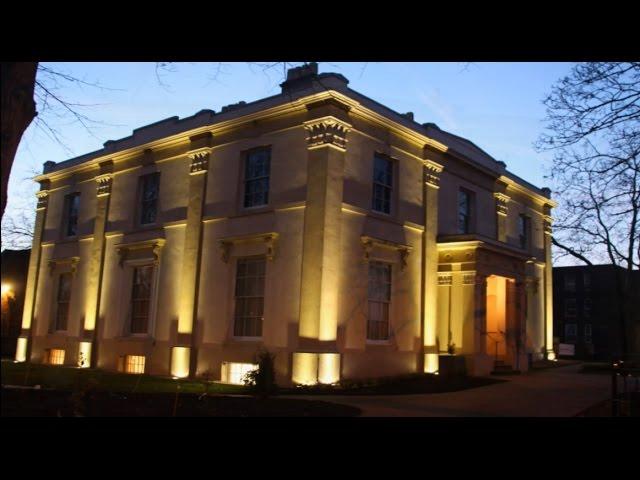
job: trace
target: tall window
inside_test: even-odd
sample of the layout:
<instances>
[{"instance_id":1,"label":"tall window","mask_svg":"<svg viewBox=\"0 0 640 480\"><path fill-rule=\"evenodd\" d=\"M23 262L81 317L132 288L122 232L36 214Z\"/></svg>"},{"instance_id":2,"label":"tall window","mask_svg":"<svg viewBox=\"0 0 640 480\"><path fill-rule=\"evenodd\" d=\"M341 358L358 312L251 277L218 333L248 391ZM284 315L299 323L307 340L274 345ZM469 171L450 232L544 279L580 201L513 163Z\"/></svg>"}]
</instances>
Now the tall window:
<instances>
[{"instance_id":1,"label":"tall window","mask_svg":"<svg viewBox=\"0 0 640 480\"><path fill-rule=\"evenodd\" d=\"M150 313L152 284L153 272L153 266L147 265L134 268L131 300L130 333L135 334L141 334L148 333L148 328Z\"/></svg>"},{"instance_id":2,"label":"tall window","mask_svg":"<svg viewBox=\"0 0 640 480\"><path fill-rule=\"evenodd\" d=\"M73 236L77 235L78 215L79 210L80 194L76 192L68 195L65 198L65 228L66 236Z\"/></svg>"},{"instance_id":3,"label":"tall window","mask_svg":"<svg viewBox=\"0 0 640 480\"><path fill-rule=\"evenodd\" d=\"M574 274L572 273L565 273L564 276L564 290L567 292L575 292L576 290L576 278Z\"/></svg>"},{"instance_id":4,"label":"tall window","mask_svg":"<svg viewBox=\"0 0 640 480\"><path fill-rule=\"evenodd\" d=\"M140 213L140 224L142 225L155 223L157 216L157 209L159 194L159 189L160 173L156 172L142 176L140 182L141 182Z\"/></svg>"},{"instance_id":5,"label":"tall window","mask_svg":"<svg viewBox=\"0 0 640 480\"><path fill-rule=\"evenodd\" d=\"M262 336L262 326L264 307L265 261L261 256L257 258L252 258L238 259L237 266L235 296L234 336L241 337L258 337Z\"/></svg>"},{"instance_id":6,"label":"tall window","mask_svg":"<svg viewBox=\"0 0 640 480\"><path fill-rule=\"evenodd\" d=\"M57 304L55 324L55 331L67 331L67 324L69 313L69 309L71 294L71 287L72 273L64 273L59 276L57 299Z\"/></svg>"},{"instance_id":7,"label":"tall window","mask_svg":"<svg viewBox=\"0 0 640 480\"><path fill-rule=\"evenodd\" d=\"M518 224L519 244L520 248L525 249L529 248L530 218L525 215L521 214L518 219Z\"/></svg>"},{"instance_id":8,"label":"tall window","mask_svg":"<svg viewBox=\"0 0 640 480\"><path fill-rule=\"evenodd\" d=\"M577 325L575 324L565 324L565 338L568 339L575 339L576 336L577 338Z\"/></svg>"},{"instance_id":9,"label":"tall window","mask_svg":"<svg viewBox=\"0 0 640 480\"><path fill-rule=\"evenodd\" d=\"M391 160L378 155L377 154L374 158L373 192L372 207L374 211L391 214L391 201L393 181L393 165Z\"/></svg>"},{"instance_id":10,"label":"tall window","mask_svg":"<svg viewBox=\"0 0 640 480\"><path fill-rule=\"evenodd\" d=\"M565 317L576 317L577 313L577 302L575 298L566 298L565 301L564 305L565 309Z\"/></svg>"},{"instance_id":11,"label":"tall window","mask_svg":"<svg viewBox=\"0 0 640 480\"><path fill-rule=\"evenodd\" d=\"M460 189L458 193L458 233L464 233L462 234L470 233L471 209L471 193L464 189Z\"/></svg>"},{"instance_id":12,"label":"tall window","mask_svg":"<svg viewBox=\"0 0 640 480\"><path fill-rule=\"evenodd\" d=\"M270 153L270 148L263 148L254 150L248 152L245 160L244 183L244 202L243 204L245 208L258 206L267 205L269 200Z\"/></svg>"},{"instance_id":13,"label":"tall window","mask_svg":"<svg viewBox=\"0 0 640 480\"><path fill-rule=\"evenodd\" d=\"M367 340L387 340L389 337L389 312L391 293L391 265L379 262L370 262L369 267L368 308Z\"/></svg>"}]
</instances>

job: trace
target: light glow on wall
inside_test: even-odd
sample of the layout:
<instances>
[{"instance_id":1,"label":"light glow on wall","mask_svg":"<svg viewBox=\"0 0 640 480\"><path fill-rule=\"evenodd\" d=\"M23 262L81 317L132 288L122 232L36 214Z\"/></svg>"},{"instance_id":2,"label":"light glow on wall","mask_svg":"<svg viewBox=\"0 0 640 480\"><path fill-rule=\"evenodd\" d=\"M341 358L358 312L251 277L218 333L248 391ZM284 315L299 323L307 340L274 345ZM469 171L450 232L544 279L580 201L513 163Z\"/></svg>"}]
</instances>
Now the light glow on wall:
<instances>
[{"instance_id":1,"label":"light glow on wall","mask_svg":"<svg viewBox=\"0 0 640 480\"><path fill-rule=\"evenodd\" d=\"M89 368L91 360L92 342L87 341L79 342L79 347L78 360L77 364L79 368Z\"/></svg>"},{"instance_id":2,"label":"light glow on wall","mask_svg":"<svg viewBox=\"0 0 640 480\"><path fill-rule=\"evenodd\" d=\"M11 285L7 283L3 283L1 286L1 295L4 296L10 292L11 290Z\"/></svg>"},{"instance_id":3,"label":"light glow on wall","mask_svg":"<svg viewBox=\"0 0 640 480\"><path fill-rule=\"evenodd\" d=\"M258 365L249 363L223 362L222 367L222 372L221 377L223 382L239 385L243 385L245 375L251 371L258 369Z\"/></svg>"},{"instance_id":4,"label":"light glow on wall","mask_svg":"<svg viewBox=\"0 0 640 480\"><path fill-rule=\"evenodd\" d=\"M438 354L436 353L426 353L424 361L424 372L427 373L433 374L437 373L439 369Z\"/></svg>"},{"instance_id":5,"label":"light glow on wall","mask_svg":"<svg viewBox=\"0 0 640 480\"><path fill-rule=\"evenodd\" d=\"M337 383L340 379L340 353L322 353L318 355L318 382L322 384L332 384Z\"/></svg>"},{"instance_id":6,"label":"light glow on wall","mask_svg":"<svg viewBox=\"0 0 640 480\"><path fill-rule=\"evenodd\" d=\"M317 383L318 365L318 353L310 353L298 352L293 354L293 362L292 381L297 384L304 385L314 385Z\"/></svg>"},{"instance_id":7,"label":"light glow on wall","mask_svg":"<svg viewBox=\"0 0 640 480\"><path fill-rule=\"evenodd\" d=\"M25 337L19 337L17 340L15 359L16 362L25 362L26 360L27 345L28 339Z\"/></svg>"},{"instance_id":8,"label":"light glow on wall","mask_svg":"<svg viewBox=\"0 0 640 480\"><path fill-rule=\"evenodd\" d=\"M177 346L172 348L171 357L171 374L173 377L182 378L188 377L189 373L190 355L191 347L181 347Z\"/></svg>"}]
</instances>

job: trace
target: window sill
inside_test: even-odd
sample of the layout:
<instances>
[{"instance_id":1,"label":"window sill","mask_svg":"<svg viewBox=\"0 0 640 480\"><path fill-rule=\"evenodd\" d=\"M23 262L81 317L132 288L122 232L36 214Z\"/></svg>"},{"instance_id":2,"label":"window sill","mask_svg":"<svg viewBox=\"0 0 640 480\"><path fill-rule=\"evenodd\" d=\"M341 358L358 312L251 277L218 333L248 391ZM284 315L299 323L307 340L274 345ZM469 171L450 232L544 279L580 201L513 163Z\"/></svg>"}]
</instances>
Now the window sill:
<instances>
[{"instance_id":1,"label":"window sill","mask_svg":"<svg viewBox=\"0 0 640 480\"><path fill-rule=\"evenodd\" d=\"M234 336L230 338L231 343L232 342L247 343L257 342L261 342L263 341L263 337L246 337Z\"/></svg>"}]
</instances>

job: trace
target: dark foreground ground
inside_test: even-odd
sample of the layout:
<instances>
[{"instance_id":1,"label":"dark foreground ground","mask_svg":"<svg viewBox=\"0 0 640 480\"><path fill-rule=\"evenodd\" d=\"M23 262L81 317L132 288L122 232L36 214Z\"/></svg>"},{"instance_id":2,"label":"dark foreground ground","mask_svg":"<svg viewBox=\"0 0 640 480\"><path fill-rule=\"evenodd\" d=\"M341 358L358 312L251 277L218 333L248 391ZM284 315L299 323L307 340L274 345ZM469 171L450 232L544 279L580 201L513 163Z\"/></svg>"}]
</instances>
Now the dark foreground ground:
<instances>
[{"instance_id":1,"label":"dark foreground ground","mask_svg":"<svg viewBox=\"0 0 640 480\"><path fill-rule=\"evenodd\" d=\"M279 398L275 397L264 399L248 396L232 396L184 394L139 393L119 394L108 392L94 392L83 395L76 392L26 389L10 389L2 388L1 413L3 417L73 417L77 416L94 417L162 417L172 416L183 417L350 417L360 415L360 410L355 407L320 401Z\"/></svg>"}]
</instances>

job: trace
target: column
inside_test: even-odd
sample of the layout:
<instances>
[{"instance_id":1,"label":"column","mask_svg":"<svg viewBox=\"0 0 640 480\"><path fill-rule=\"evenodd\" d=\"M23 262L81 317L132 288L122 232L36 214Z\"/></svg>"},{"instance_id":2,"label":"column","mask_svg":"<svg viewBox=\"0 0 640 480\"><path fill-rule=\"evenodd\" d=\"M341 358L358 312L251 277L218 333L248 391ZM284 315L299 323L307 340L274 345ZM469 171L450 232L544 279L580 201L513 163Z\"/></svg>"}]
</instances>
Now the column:
<instances>
[{"instance_id":1,"label":"column","mask_svg":"<svg viewBox=\"0 0 640 480\"><path fill-rule=\"evenodd\" d=\"M507 223L506 225L508 210L508 204L510 197L502 193L496 192L495 191L494 195L496 202L496 216L497 228L496 237L498 241L505 243L507 242Z\"/></svg>"},{"instance_id":2,"label":"column","mask_svg":"<svg viewBox=\"0 0 640 480\"><path fill-rule=\"evenodd\" d=\"M475 355L483 355L487 354L486 347L486 332L487 328L486 321L486 304L487 300L486 296L487 286L487 276L485 275L476 273L473 279L475 283L474 288L474 335Z\"/></svg>"},{"instance_id":3,"label":"column","mask_svg":"<svg viewBox=\"0 0 640 480\"><path fill-rule=\"evenodd\" d=\"M46 219L50 183L47 179L40 183L40 190L36 194L37 197L36 216L34 227L34 234L28 269L27 280L23 312L22 327L21 333L17 341L15 360L19 362L24 362L30 360L32 346L29 340L33 338L32 327L34 310L40 269L41 247L42 236Z\"/></svg>"},{"instance_id":4,"label":"column","mask_svg":"<svg viewBox=\"0 0 640 480\"><path fill-rule=\"evenodd\" d=\"M545 257L544 280L545 304L545 343L546 359L555 361L556 357L553 347L553 285L551 252L552 218L549 214L550 212L550 206L545 204L544 231L544 245Z\"/></svg>"},{"instance_id":5,"label":"column","mask_svg":"<svg viewBox=\"0 0 640 480\"><path fill-rule=\"evenodd\" d=\"M82 338L80 342L77 363L79 367L86 368L97 365L98 352L97 323L99 314L100 298L102 291L102 282L105 246L105 234L108 217L113 177L113 161L100 163L100 174L95 177L96 185L96 210L92 243L89 264L89 274L86 281L86 307L83 327Z\"/></svg>"},{"instance_id":6,"label":"column","mask_svg":"<svg viewBox=\"0 0 640 480\"><path fill-rule=\"evenodd\" d=\"M303 249L298 351L293 356L293 381L297 383L334 383L340 379L340 357L337 350L338 303L339 299L341 222L344 170L347 136L351 126L348 122L348 114L342 105L331 102L320 102L308 106L310 119L303 124L308 134L307 192L303 236Z\"/></svg>"},{"instance_id":7,"label":"column","mask_svg":"<svg viewBox=\"0 0 640 480\"><path fill-rule=\"evenodd\" d=\"M206 193L207 172L209 163L211 135L207 133L205 136L191 139L191 149L188 155L191 160L188 199L187 222L185 229L182 266L180 281L180 300L177 342L172 348L171 357L171 375L175 377L186 377L195 373L196 369L196 358L194 340L195 327L197 318L197 312L202 236L202 221L203 209Z\"/></svg>"},{"instance_id":8,"label":"column","mask_svg":"<svg viewBox=\"0 0 640 480\"><path fill-rule=\"evenodd\" d=\"M438 196L440 175L444 167L433 161L424 159L424 223L425 227L423 235L423 267L424 271L423 280L423 329L424 373L436 373L438 369L437 322L438 257L437 243L438 225Z\"/></svg>"}]
</instances>

